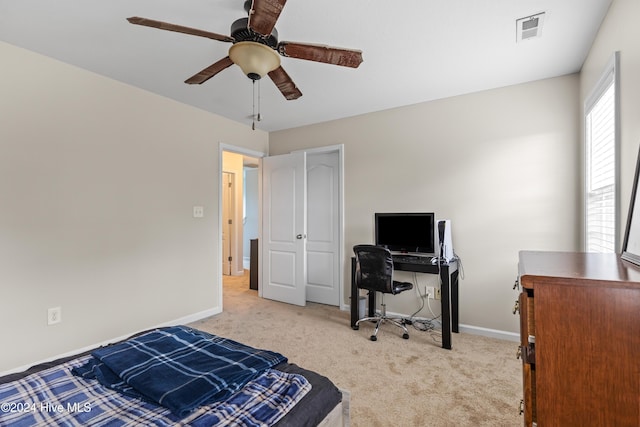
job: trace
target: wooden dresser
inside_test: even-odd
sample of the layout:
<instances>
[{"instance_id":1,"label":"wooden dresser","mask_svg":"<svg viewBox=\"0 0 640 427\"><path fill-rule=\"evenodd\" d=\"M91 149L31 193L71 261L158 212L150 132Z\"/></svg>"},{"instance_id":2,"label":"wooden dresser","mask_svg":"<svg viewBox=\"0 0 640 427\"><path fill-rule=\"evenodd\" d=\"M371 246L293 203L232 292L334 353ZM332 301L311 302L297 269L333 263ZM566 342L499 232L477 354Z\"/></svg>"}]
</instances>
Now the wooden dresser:
<instances>
[{"instance_id":1,"label":"wooden dresser","mask_svg":"<svg viewBox=\"0 0 640 427\"><path fill-rule=\"evenodd\" d=\"M519 256L519 279L513 287L520 291L514 312L520 314L520 356L523 361L523 383L524 397L522 405L525 426L545 427L550 426L640 426L640 268L620 259L620 255L610 254L522 251Z\"/></svg>"}]
</instances>

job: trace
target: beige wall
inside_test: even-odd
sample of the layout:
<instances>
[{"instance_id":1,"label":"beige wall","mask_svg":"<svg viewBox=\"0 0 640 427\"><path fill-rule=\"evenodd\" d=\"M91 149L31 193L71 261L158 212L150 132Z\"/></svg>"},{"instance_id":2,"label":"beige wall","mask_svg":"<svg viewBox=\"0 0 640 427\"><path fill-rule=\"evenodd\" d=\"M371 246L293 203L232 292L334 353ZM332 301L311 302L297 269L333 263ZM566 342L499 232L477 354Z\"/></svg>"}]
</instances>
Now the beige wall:
<instances>
[{"instance_id":1,"label":"beige wall","mask_svg":"<svg viewBox=\"0 0 640 427\"><path fill-rule=\"evenodd\" d=\"M218 204L219 188L219 142L266 153L269 135L222 118L0 42L0 202L0 316L3 327L3 350L0 354L0 372L8 370L160 324L219 311L221 302ZM47 308L61 306L63 323L47 327ZM204 205L205 217L197 220L192 217L192 205Z\"/></svg>"},{"instance_id":2,"label":"beige wall","mask_svg":"<svg viewBox=\"0 0 640 427\"><path fill-rule=\"evenodd\" d=\"M299 149L337 144L345 145L345 253L351 256L353 244L373 242L373 213L379 211L434 211L439 219L452 219L454 248L463 261L465 278L460 283L460 320L462 324L514 333L518 331L518 320L510 313L516 294L510 289L517 274L518 251L523 249L542 250L576 250L578 242L578 159L579 85L578 74L551 79L384 111L270 134L270 154L280 154ZM388 310L408 314L418 309L419 301L415 294L406 293L386 299ZM418 279L421 287L432 282L434 277L424 276ZM400 278L413 280L409 273L399 273ZM343 303L349 303L347 285ZM430 316L425 308L419 315ZM351 282L345 271L345 284ZM434 310L439 312L439 304L433 304Z\"/></svg>"},{"instance_id":3,"label":"beige wall","mask_svg":"<svg viewBox=\"0 0 640 427\"><path fill-rule=\"evenodd\" d=\"M602 25L582 69L580 84L580 103L581 109L586 98L602 74L607 63L616 51L620 52L619 76L620 88L620 150L620 182L621 215L620 242L623 239L632 187L634 171L640 143L640 42L640 28L637 24L637 18L640 14L640 2L633 0L614 0Z\"/></svg>"}]
</instances>

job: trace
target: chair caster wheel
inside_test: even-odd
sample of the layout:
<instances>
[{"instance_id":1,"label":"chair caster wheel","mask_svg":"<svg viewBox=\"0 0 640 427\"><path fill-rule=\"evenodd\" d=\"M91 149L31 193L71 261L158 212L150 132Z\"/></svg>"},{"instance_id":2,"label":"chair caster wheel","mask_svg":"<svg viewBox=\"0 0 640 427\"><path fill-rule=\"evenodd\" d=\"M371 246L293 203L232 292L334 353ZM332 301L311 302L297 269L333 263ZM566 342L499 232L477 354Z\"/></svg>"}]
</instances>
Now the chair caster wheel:
<instances>
[{"instance_id":1,"label":"chair caster wheel","mask_svg":"<svg viewBox=\"0 0 640 427\"><path fill-rule=\"evenodd\" d=\"M409 339L409 335L406 333L402 335L402 338L405 339Z\"/></svg>"},{"instance_id":2,"label":"chair caster wheel","mask_svg":"<svg viewBox=\"0 0 640 427\"><path fill-rule=\"evenodd\" d=\"M352 329L355 330L359 330L359 325L356 325L352 326Z\"/></svg>"},{"instance_id":3,"label":"chair caster wheel","mask_svg":"<svg viewBox=\"0 0 640 427\"><path fill-rule=\"evenodd\" d=\"M377 341L377 337L374 335L373 334L370 338L371 341Z\"/></svg>"}]
</instances>

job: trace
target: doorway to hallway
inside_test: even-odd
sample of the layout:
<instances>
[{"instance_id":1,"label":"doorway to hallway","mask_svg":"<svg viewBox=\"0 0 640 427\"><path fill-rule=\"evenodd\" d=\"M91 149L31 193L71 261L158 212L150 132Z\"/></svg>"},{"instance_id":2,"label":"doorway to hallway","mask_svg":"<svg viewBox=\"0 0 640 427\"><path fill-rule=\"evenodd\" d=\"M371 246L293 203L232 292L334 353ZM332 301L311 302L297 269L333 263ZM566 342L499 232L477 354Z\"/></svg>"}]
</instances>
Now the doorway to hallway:
<instances>
[{"instance_id":1,"label":"doorway to hallway","mask_svg":"<svg viewBox=\"0 0 640 427\"><path fill-rule=\"evenodd\" d=\"M220 204L220 236L221 258L221 293L227 283L242 281L248 274L250 254L250 240L258 238L259 196L258 187L259 153L253 156L251 152L235 151L235 147L221 147Z\"/></svg>"},{"instance_id":2,"label":"doorway to hallway","mask_svg":"<svg viewBox=\"0 0 640 427\"><path fill-rule=\"evenodd\" d=\"M271 177L265 176L265 166L273 157L250 156L241 148L221 146L222 169L221 176L222 190L220 194L221 210L221 243L224 278L244 276L251 265L251 240L259 249L259 271L258 277L259 296L272 298L264 291L267 285L283 286L282 273L287 271L287 267L278 262L278 257L272 257L272 251L265 251L264 243L272 240L272 231L290 229L291 225L282 225L283 217L282 206L277 202L279 211L276 216L280 225L273 221L274 216L264 212L269 204L266 194L273 190ZM305 164L303 174L295 185L304 188L305 217L301 229L287 238L304 241L302 255L297 258L303 273L296 281L302 290L301 304L307 301L339 306L342 299L344 262L342 255L343 238L343 146L332 146L305 151ZM224 203L233 204L235 211L222 207ZM232 195L226 194L232 179ZM287 186L291 185L290 181L279 179ZM263 264L272 261L271 265Z\"/></svg>"}]
</instances>

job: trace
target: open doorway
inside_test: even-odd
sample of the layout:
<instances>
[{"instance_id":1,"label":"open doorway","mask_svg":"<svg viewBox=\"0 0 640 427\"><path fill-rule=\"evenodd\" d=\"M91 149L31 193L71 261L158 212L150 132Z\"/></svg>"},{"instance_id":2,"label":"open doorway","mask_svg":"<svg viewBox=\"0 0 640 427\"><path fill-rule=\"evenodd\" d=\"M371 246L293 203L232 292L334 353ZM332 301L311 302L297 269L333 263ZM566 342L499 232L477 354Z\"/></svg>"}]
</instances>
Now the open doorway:
<instances>
[{"instance_id":1,"label":"open doorway","mask_svg":"<svg viewBox=\"0 0 640 427\"><path fill-rule=\"evenodd\" d=\"M260 153L253 155L243 149L220 144L221 169L220 182L224 182L223 174L233 174L234 197L234 212L231 216L230 257L222 255L230 264L229 274L221 276L220 290L222 299L226 283L237 283L253 295L279 300L284 300L264 294L272 280L282 289L282 275L292 270L286 265L278 264L278 260L283 258L282 251L279 258L270 256L269 248L265 249L264 242L285 242L286 238L274 238L269 233L274 230L285 233L291 229L291 224L279 225L286 221L281 202L273 203L267 201L265 187L270 194L287 195L272 183L268 184L265 175L279 176L279 182L284 182L286 188L292 188L289 175L274 171L265 173L265 166L290 155L270 156ZM305 301L340 306L343 289L342 279L344 268L342 252L344 237L343 220L344 216L343 149L342 145L317 148L303 151L305 156L303 178L297 178L297 182L302 182L305 195L294 199L304 202L304 224L300 231L288 235L289 239L301 240L304 244L303 254L296 257L296 263L303 262L303 278L296 281L296 289L303 289L300 305L304 305ZM220 191L220 228L230 224L223 224L224 200L230 200ZM265 216L265 206L277 206L278 214ZM251 287L251 278L255 274L256 288ZM261 261L253 267L252 259ZM270 225L265 229L261 221ZM252 257L252 245L256 255ZM275 263L273 268L267 262ZM222 232L220 242L222 250ZM257 241L259 234L262 241Z\"/></svg>"},{"instance_id":2,"label":"open doorway","mask_svg":"<svg viewBox=\"0 0 640 427\"><path fill-rule=\"evenodd\" d=\"M259 157L240 151L235 151L235 147L222 148L221 155L221 185L220 198L221 226L221 261L222 287L231 286L249 289L249 284L251 273L251 240L257 239L259 230L259 200L258 183Z\"/></svg>"}]
</instances>

